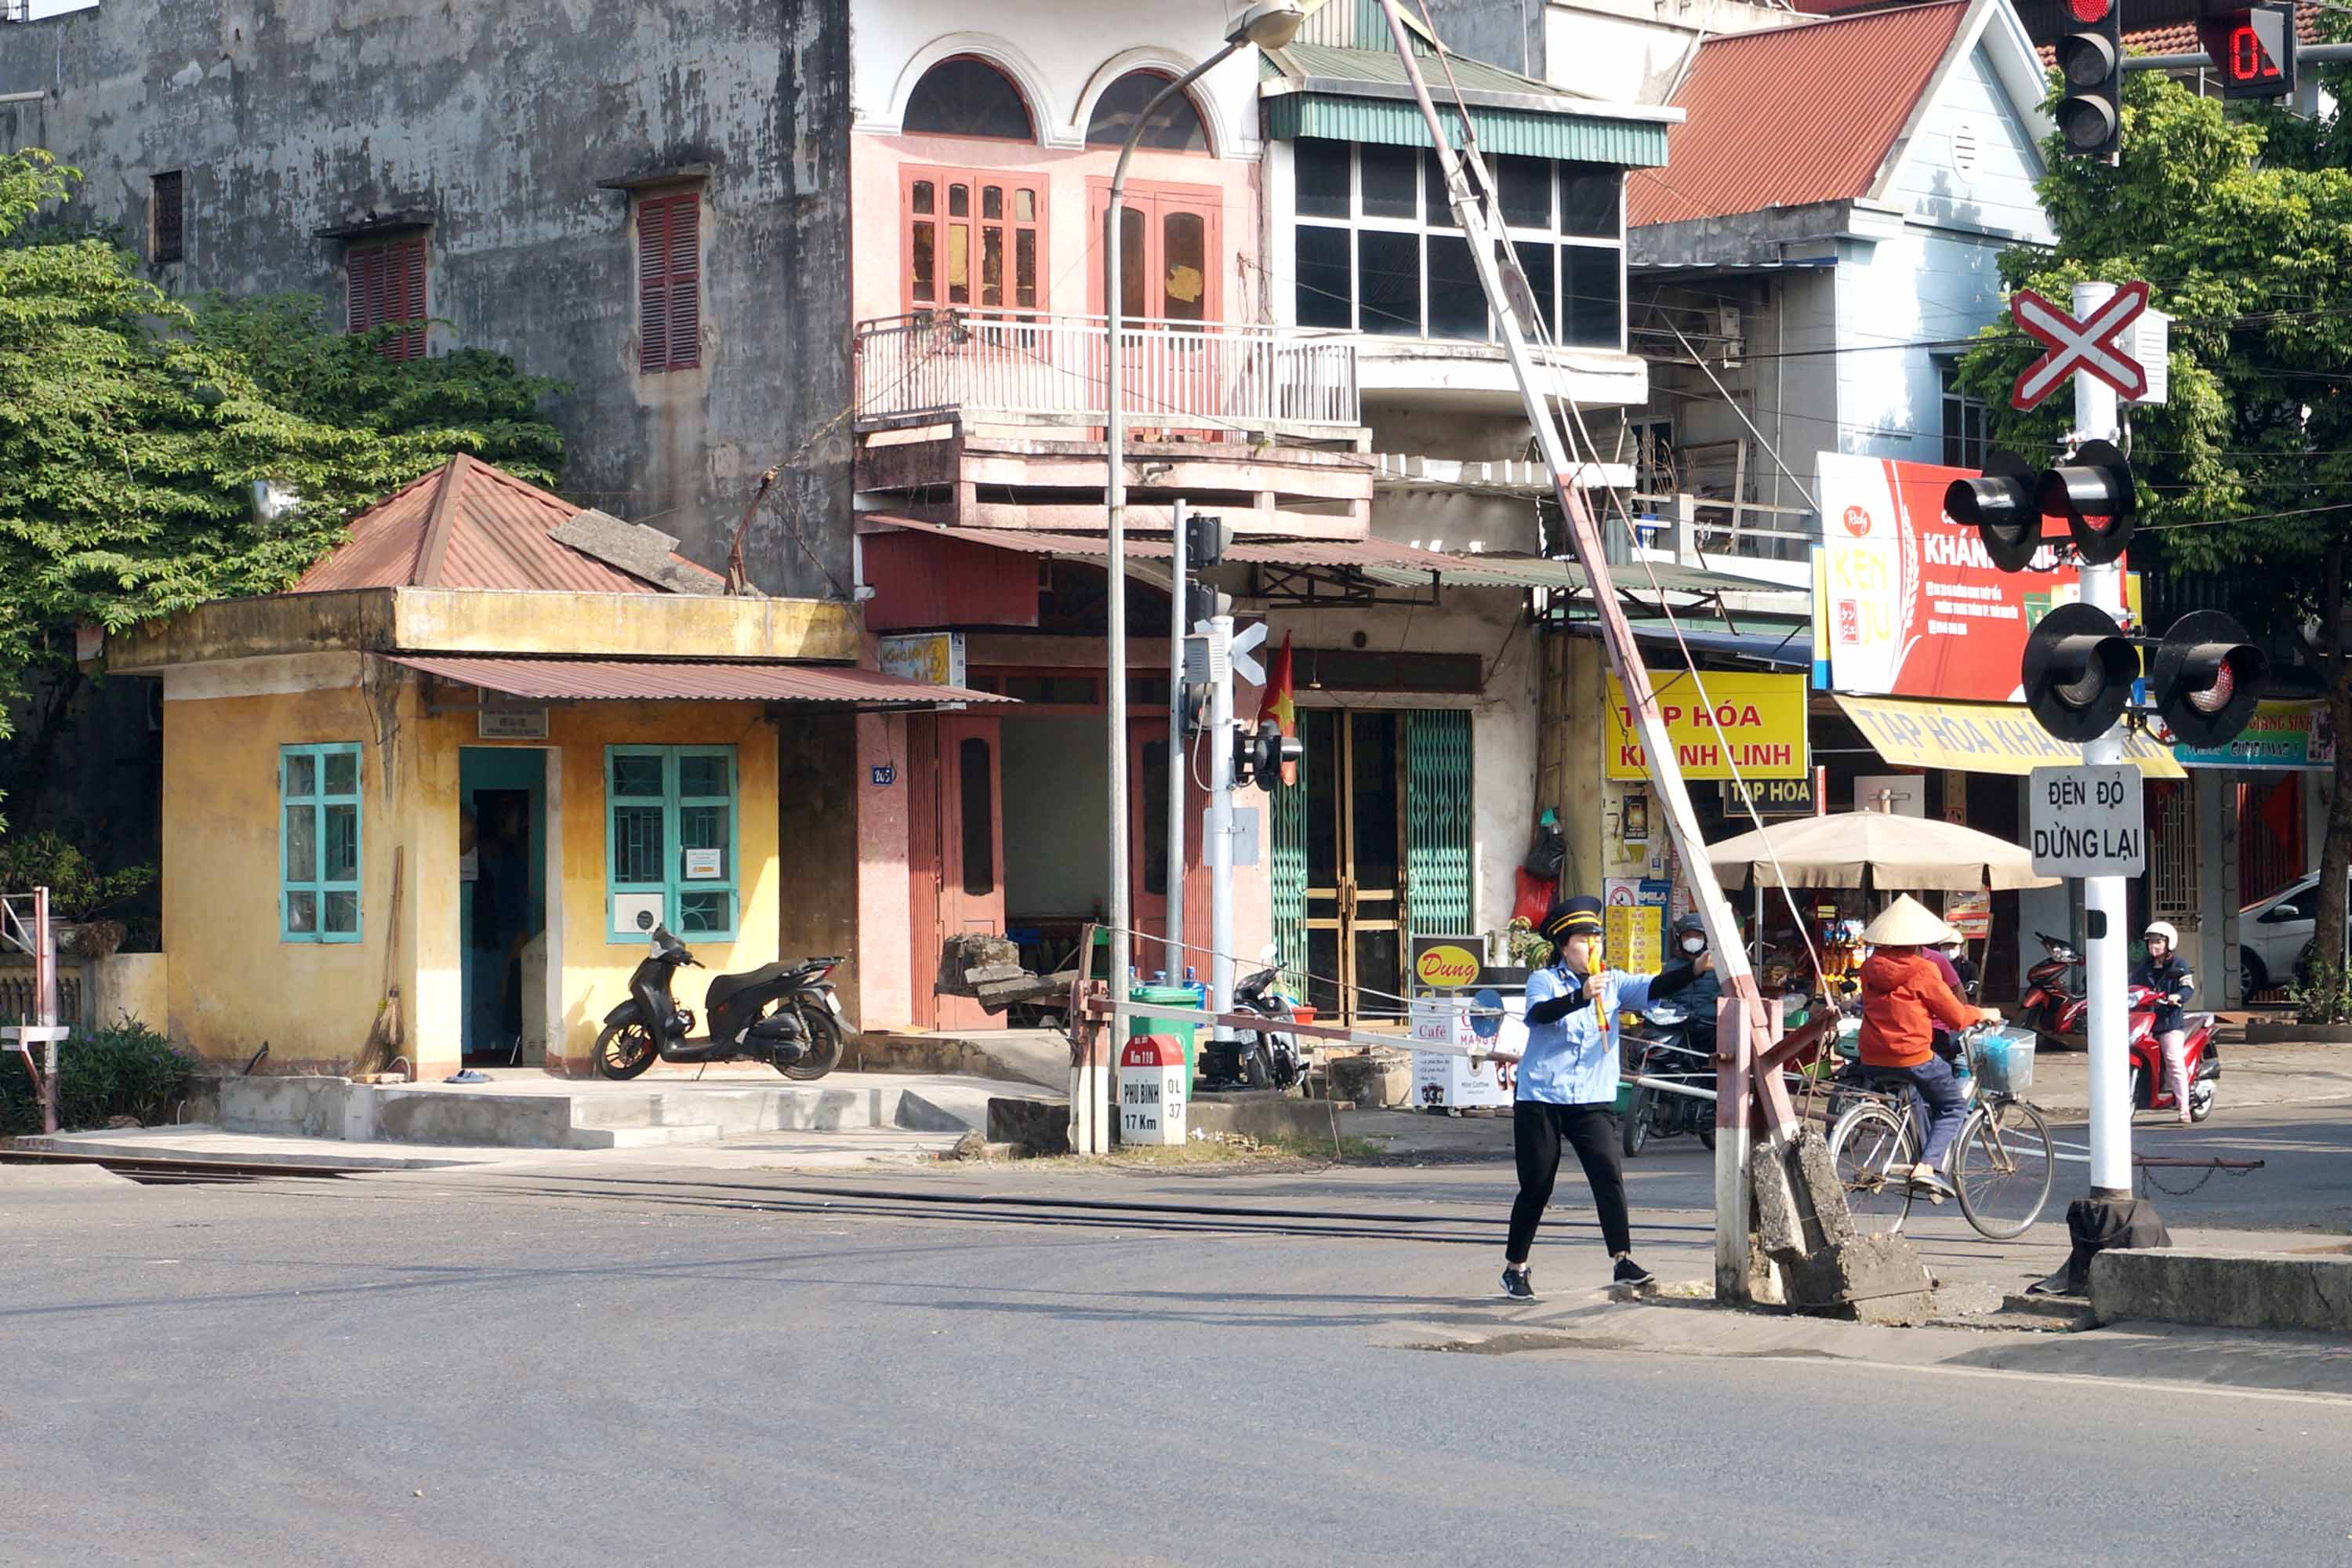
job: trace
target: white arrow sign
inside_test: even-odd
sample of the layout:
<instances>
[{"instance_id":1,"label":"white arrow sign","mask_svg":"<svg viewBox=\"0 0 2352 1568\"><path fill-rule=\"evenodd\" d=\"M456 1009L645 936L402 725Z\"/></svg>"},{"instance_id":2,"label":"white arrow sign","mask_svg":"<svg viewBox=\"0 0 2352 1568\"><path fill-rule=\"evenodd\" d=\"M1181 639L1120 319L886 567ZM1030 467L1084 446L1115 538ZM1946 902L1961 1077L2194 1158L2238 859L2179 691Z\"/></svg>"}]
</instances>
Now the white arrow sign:
<instances>
[{"instance_id":1,"label":"white arrow sign","mask_svg":"<svg viewBox=\"0 0 2352 1568\"><path fill-rule=\"evenodd\" d=\"M1232 640L1228 651L1233 669L1253 685L1264 687L1266 679L1265 669L1249 653L1265 642L1266 624L1259 621L1236 634Z\"/></svg>"}]
</instances>

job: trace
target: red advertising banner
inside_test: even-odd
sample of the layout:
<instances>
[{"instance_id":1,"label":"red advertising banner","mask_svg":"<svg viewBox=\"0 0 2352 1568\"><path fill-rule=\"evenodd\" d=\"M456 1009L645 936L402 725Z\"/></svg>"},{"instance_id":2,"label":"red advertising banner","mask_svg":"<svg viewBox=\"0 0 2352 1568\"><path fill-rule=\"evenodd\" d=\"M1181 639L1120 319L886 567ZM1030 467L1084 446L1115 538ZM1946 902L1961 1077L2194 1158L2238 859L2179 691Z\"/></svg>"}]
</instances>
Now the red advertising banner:
<instances>
[{"instance_id":1,"label":"red advertising banner","mask_svg":"<svg viewBox=\"0 0 2352 1568\"><path fill-rule=\"evenodd\" d=\"M1831 686L1842 692L1999 702L2021 700L2020 663L2029 629L2051 607L2080 597L2079 574L2074 566L2010 574L1994 566L1973 530L1959 527L1944 513L1941 498L1952 479L1976 477L1973 470L1823 452L1819 457L1819 500L1823 519L1826 599L1815 612L1826 616ZM2053 559L2046 551L2035 559L2038 567Z\"/></svg>"}]
</instances>

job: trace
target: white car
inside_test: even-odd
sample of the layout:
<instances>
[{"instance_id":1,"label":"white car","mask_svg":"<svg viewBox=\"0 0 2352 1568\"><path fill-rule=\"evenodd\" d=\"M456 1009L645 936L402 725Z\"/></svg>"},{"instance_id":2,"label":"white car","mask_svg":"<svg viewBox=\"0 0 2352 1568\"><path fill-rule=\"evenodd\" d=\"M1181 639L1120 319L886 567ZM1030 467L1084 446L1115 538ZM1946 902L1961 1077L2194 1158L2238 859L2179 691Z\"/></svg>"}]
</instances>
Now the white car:
<instances>
[{"instance_id":1,"label":"white car","mask_svg":"<svg viewBox=\"0 0 2352 1568\"><path fill-rule=\"evenodd\" d=\"M2240 917L2242 994L2249 996L2261 990L2292 983L2314 932L2319 877L2315 871L2242 910Z\"/></svg>"}]
</instances>

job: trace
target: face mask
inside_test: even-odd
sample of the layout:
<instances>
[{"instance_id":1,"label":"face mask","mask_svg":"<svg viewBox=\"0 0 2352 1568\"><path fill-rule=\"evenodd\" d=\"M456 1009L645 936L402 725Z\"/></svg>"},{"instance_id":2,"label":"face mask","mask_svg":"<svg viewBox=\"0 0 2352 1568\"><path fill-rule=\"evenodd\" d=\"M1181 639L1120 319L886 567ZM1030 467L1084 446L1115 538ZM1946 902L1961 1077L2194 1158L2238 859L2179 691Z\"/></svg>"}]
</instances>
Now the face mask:
<instances>
[{"instance_id":1,"label":"face mask","mask_svg":"<svg viewBox=\"0 0 2352 1568\"><path fill-rule=\"evenodd\" d=\"M1694 936L1684 939L1681 943L1682 950L1686 953L1695 955L1705 951L1707 945L1704 937Z\"/></svg>"}]
</instances>

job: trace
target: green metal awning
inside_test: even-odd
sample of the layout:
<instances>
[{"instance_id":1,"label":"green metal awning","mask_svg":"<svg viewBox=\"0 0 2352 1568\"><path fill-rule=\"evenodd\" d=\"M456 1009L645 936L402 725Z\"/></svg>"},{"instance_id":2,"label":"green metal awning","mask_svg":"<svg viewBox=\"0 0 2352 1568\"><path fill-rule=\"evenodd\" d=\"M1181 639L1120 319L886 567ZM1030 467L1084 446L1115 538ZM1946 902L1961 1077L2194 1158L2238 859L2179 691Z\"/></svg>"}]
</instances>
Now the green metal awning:
<instances>
[{"instance_id":1,"label":"green metal awning","mask_svg":"<svg viewBox=\"0 0 2352 1568\"><path fill-rule=\"evenodd\" d=\"M1515 154L1634 167L1664 166L1668 142L1665 125L1474 107L1470 116L1482 150L1488 154ZM1299 91L1267 100L1265 104L1265 135L1281 140L1309 138L1427 148L1432 142L1418 106L1411 102ZM1458 120L1448 126L1454 145L1461 145Z\"/></svg>"},{"instance_id":2,"label":"green metal awning","mask_svg":"<svg viewBox=\"0 0 2352 1568\"><path fill-rule=\"evenodd\" d=\"M1678 110L1588 99L1481 62L1457 58L1453 61L1454 85L1459 89L1482 148L1490 154L1514 154L1638 167L1663 166L1666 162L1668 125L1682 118ZM1429 133L1398 58L1391 52L1298 43L1263 57L1262 104L1266 135L1279 140L1310 138L1414 147L1430 146ZM1448 133L1459 144L1459 121L1450 114L1451 90L1433 79L1431 84L1447 115Z\"/></svg>"}]
</instances>

